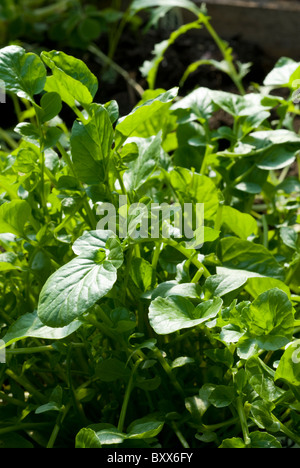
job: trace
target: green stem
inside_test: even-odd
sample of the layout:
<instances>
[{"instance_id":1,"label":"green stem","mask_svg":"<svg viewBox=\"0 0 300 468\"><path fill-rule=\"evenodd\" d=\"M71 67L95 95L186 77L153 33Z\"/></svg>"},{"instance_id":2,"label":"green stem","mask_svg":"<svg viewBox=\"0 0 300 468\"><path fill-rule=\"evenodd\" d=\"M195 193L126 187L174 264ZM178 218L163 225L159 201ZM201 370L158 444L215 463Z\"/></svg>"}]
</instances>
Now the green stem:
<instances>
[{"instance_id":1,"label":"green stem","mask_svg":"<svg viewBox=\"0 0 300 468\"><path fill-rule=\"evenodd\" d=\"M152 267L154 271L156 271L159 259L159 258L161 251L163 243L161 242L157 242L156 245L153 255L152 262Z\"/></svg>"},{"instance_id":2,"label":"green stem","mask_svg":"<svg viewBox=\"0 0 300 468\"><path fill-rule=\"evenodd\" d=\"M113 36L111 39L109 47L108 56L109 59L112 60L114 56L120 40L125 27L129 19L130 11L130 6L123 14L122 18L117 28L115 28Z\"/></svg>"},{"instance_id":3,"label":"green stem","mask_svg":"<svg viewBox=\"0 0 300 468\"><path fill-rule=\"evenodd\" d=\"M10 369L6 369L5 373L11 378L15 381L31 394L40 402L44 404L47 402L47 398L29 382L25 377L26 376L18 375L15 372Z\"/></svg>"},{"instance_id":4,"label":"green stem","mask_svg":"<svg viewBox=\"0 0 300 468\"><path fill-rule=\"evenodd\" d=\"M244 179L254 171L255 167L255 165L253 165L242 174L233 181L232 186L234 186L234 187L244 180Z\"/></svg>"},{"instance_id":5,"label":"green stem","mask_svg":"<svg viewBox=\"0 0 300 468\"><path fill-rule=\"evenodd\" d=\"M247 421L243 403L241 396L237 397L237 409L241 426L243 434L244 441L246 446L250 446L251 442Z\"/></svg>"},{"instance_id":6,"label":"green stem","mask_svg":"<svg viewBox=\"0 0 300 468\"><path fill-rule=\"evenodd\" d=\"M24 431L29 430L33 430L48 427L49 425L49 423L25 423L21 424L18 424L6 427L7 428L0 428L0 435L6 434L6 433L19 431L23 430Z\"/></svg>"},{"instance_id":7,"label":"green stem","mask_svg":"<svg viewBox=\"0 0 300 468\"><path fill-rule=\"evenodd\" d=\"M0 392L0 399L10 404L24 408L28 407L27 406L27 403L23 401L17 399L13 397L9 396L5 393L1 391Z\"/></svg>"},{"instance_id":8,"label":"green stem","mask_svg":"<svg viewBox=\"0 0 300 468\"><path fill-rule=\"evenodd\" d=\"M172 421L171 425L175 433L181 444L183 448L189 449L190 447L188 443L182 433L179 429L177 425L174 421Z\"/></svg>"},{"instance_id":9,"label":"green stem","mask_svg":"<svg viewBox=\"0 0 300 468\"><path fill-rule=\"evenodd\" d=\"M203 160L201 166L200 173L201 175L205 175L207 166L208 159L213 150L213 146L207 144L206 149Z\"/></svg>"},{"instance_id":10,"label":"green stem","mask_svg":"<svg viewBox=\"0 0 300 468\"><path fill-rule=\"evenodd\" d=\"M46 345L44 346L33 347L25 348L20 348L10 349L6 351L7 356L8 355L27 354L32 354L44 352L53 351L56 349L51 345Z\"/></svg>"},{"instance_id":11,"label":"green stem","mask_svg":"<svg viewBox=\"0 0 300 468\"><path fill-rule=\"evenodd\" d=\"M166 360L163 356L161 352L157 347L153 351L155 355L160 363L162 367L168 376L171 382L174 387L183 398L185 398L185 394L183 389L180 384L177 380L172 371L172 369Z\"/></svg>"},{"instance_id":12,"label":"green stem","mask_svg":"<svg viewBox=\"0 0 300 468\"><path fill-rule=\"evenodd\" d=\"M191 283L193 283L197 284L202 276L204 272L203 268L200 268L196 273L191 281Z\"/></svg>"},{"instance_id":13,"label":"green stem","mask_svg":"<svg viewBox=\"0 0 300 468\"><path fill-rule=\"evenodd\" d=\"M263 243L264 247L268 249L268 242L269 244L268 235L268 225L266 217L266 215L264 215L261 217L263 228Z\"/></svg>"},{"instance_id":14,"label":"green stem","mask_svg":"<svg viewBox=\"0 0 300 468\"><path fill-rule=\"evenodd\" d=\"M187 258L191 258L191 263L192 263L199 269L197 270L203 269L203 273L206 279L207 278L212 275L210 273L202 263L194 256L192 256L193 251L187 249L180 244L177 243L177 242L170 239L165 239L165 243L173 247L181 253Z\"/></svg>"},{"instance_id":15,"label":"green stem","mask_svg":"<svg viewBox=\"0 0 300 468\"><path fill-rule=\"evenodd\" d=\"M6 131L0 128L0 139L1 139L10 146L11 149L14 150L18 147L18 145L10 136Z\"/></svg>"},{"instance_id":16,"label":"green stem","mask_svg":"<svg viewBox=\"0 0 300 468\"><path fill-rule=\"evenodd\" d=\"M233 63L233 58L231 54L231 49L227 47L226 43L223 42L218 35L210 23L208 18L203 14L203 22L207 30L215 42L222 54L228 66L229 74L231 78L237 87L240 93L243 95L245 94L245 90L243 86L242 81L237 72Z\"/></svg>"},{"instance_id":17,"label":"green stem","mask_svg":"<svg viewBox=\"0 0 300 468\"><path fill-rule=\"evenodd\" d=\"M283 433L297 444L300 445L300 436L289 430L287 426L275 418L280 424L280 429Z\"/></svg>"},{"instance_id":18,"label":"green stem","mask_svg":"<svg viewBox=\"0 0 300 468\"><path fill-rule=\"evenodd\" d=\"M87 122L86 118L84 116L80 110L75 106L73 106L71 107L73 111L77 116L80 121L84 124L88 123Z\"/></svg>"},{"instance_id":19,"label":"green stem","mask_svg":"<svg viewBox=\"0 0 300 468\"><path fill-rule=\"evenodd\" d=\"M69 404L64 407L63 411L60 412L57 418L56 423L54 427L50 437L46 448L53 448L59 432L61 428L63 421L67 414L71 406L70 404Z\"/></svg>"},{"instance_id":20,"label":"green stem","mask_svg":"<svg viewBox=\"0 0 300 468\"><path fill-rule=\"evenodd\" d=\"M41 202L43 209L44 215L48 223L49 222L51 221L48 211L46 196L45 189L45 141L43 129L39 116L37 108L37 106L33 106L35 107L36 117L38 127L40 136L40 156L41 178L41 191L40 189Z\"/></svg>"},{"instance_id":21,"label":"green stem","mask_svg":"<svg viewBox=\"0 0 300 468\"><path fill-rule=\"evenodd\" d=\"M144 360L140 359L134 364L134 365L133 369L132 369L129 381L126 390L125 394L118 424L118 431L123 432L125 422L126 414L129 402L131 392L133 388L133 383L134 375L138 367L141 363Z\"/></svg>"},{"instance_id":22,"label":"green stem","mask_svg":"<svg viewBox=\"0 0 300 468\"><path fill-rule=\"evenodd\" d=\"M299 266L299 262L298 262L290 268L287 274L287 276L285 282L288 286L289 285L293 278L295 274L295 273Z\"/></svg>"},{"instance_id":23,"label":"green stem","mask_svg":"<svg viewBox=\"0 0 300 468\"><path fill-rule=\"evenodd\" d=\"M225 427L230 425L234 425L239 422L239 418L238 417L234 417L234 418L229 419L226 421L219 423L208 425L201 425L199 429L202 430L204 431L202 432L213 432L219 429L221 429Z\"/></svg>"}]
</instances>

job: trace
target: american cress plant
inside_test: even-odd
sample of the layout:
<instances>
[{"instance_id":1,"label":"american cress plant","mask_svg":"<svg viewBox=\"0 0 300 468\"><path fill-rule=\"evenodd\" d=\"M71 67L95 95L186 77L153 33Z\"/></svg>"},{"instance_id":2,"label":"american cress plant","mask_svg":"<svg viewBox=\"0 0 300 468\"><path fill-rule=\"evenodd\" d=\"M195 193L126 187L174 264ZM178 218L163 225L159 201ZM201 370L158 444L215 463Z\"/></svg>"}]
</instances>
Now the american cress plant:
<instances>
[{"instance_id":1,"label":"american cress plant","mask_svg":"<svg viewBox=\"0 0 300 468\"><path fill-rule=\"evenodd\" d=\"M300 72L300 64L288 58L281 59L262 83L243 95L199 87L184 97L178 89L149 89L128 115L120 116L117 102L97 103L98 79L81 60L60 51L45 51L38 55L16 45L0 49L0 78L5 84L7 105L14 106L17 121L13 132L1 130L0 280L1 294L1 338L6 348L6 362L0 365L0 442L6 447L14 439L19 446L98 448L105 447L166 448L180 445L185 448L277 448L300 443L299 316L300 287L299 206L299 176L289 168L299 166L300 137L293 126L300 110L293 101L295 80ZM189 238L178 232L172 210L151 236L151 206L183 206L189 203L195 221L197 203L204 207L202 247L190 249ZM99 230L100 207L114 206L114 227L120 227L124 218L135 228L122 235L103 224ZM219 111L226 112L232 124L214 129L210 121ZM74 113L74 122L65 121L62 116L66 107ZM286 99L276 90L280 88L289 90ZM143 206L143 216L129 207ZM126 204L119 204L120 197L126 197ZM191 225L196 240L199 231Z\"/></svg>"}]
</instances>

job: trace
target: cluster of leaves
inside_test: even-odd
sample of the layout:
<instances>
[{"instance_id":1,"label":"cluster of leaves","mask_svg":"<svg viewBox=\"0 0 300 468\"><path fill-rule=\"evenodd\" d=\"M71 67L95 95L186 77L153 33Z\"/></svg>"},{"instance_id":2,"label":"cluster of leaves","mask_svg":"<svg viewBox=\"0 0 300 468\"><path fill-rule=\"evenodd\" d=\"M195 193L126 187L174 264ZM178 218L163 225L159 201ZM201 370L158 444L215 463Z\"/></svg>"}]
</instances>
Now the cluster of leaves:
<instances>
[{"instance_id":1,"label":"cluster of leaves","mask_svg":"<svg viewBox=\"0 0 300 468\"><path fill-rule=\"evenodd\" d=\"M300 73L300 64L286 58L281 59L262 84L247 94L234 94L200 87L181 99L177 90L147 89L138 105L127 116L120 116L117 102L95 103L98 81L82 61L59 51L44 52L39 56L14 45L0 49L0 78L14 101L19 121L12 135L2 131L0 191L0 241L1 335L6 351L6 362L0 365L0 445L6 447L164 447L187 447L279 448L291 443L300 444L299 274L300 270L299 222L300 180L288 171L299 162L300 138L293 128L300 111L293 101L293 84ZM99 207L108 202L115 207L118 223L124 216L124 206L119 206L119 195L127 196L128 208L134 204L204 203L204 244L199 250L187 249L184 239L175 235L142 238L137 235L118 236L110 230L97 230ZM65 106L74 111L75 121L70 129L59 115ZM213 119L221 112L227 116L229 124L214 129ZM129 218L137 233L141 218ZM289 92L282 98L281 87ZM172 218L168 226L172 235Z\"/></svg>"}]
</instances>

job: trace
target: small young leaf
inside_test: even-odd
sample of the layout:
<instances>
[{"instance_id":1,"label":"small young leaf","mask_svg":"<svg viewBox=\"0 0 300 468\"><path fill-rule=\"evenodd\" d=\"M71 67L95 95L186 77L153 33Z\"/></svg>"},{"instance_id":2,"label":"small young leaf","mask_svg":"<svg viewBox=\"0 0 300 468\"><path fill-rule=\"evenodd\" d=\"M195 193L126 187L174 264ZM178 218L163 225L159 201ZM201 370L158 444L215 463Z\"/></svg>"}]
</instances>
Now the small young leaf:
<instances>
[{"instance_id":1,"label":"small young leaf","mask_svg":"<svg viewBox=\"0 0 300 468\"><path fill-rule=\"evenodd\" d=\"M76 436L75 444L75 448L102 448L101 442L100 441L95 431L94 431L90 428L82 428L78 433Z\"/></svg>"},{"instance_id":2,"label":"small young leaf","mask_svg":"<svg viewBox=\"0 0 300 468\"><path fill-rule=\"evenodd\" d=\"M68 105L74 105L75 100L82 104L90 104L93 100L98 88L98 81L88 68L83 61L59 51L52 51L50 52L42 52L41 57L47 66L52 70L53 74L49 86L49 80L47 83L47 91L52 91L57 92Z\"/></svg>"},{"instance_id":3,"label":"small young leaf","mask_svg":"<svg viewBox=\"0 0 300 468\"><path fill-rule=\"evenodd\" d=\"M32 53L27 53L21 46L11 45L0 50L0 78L5 84L6 90L14 93L21 98L34 102L34 95L38 94L43 91L46 80L46 68L38 56Z\"/></svg>"},{"instance_id":4,"label":"small young leaf","mask_svg":"<svg viewBox=\"0 0 300 468\"><path fill-rule=\"evenodd\" d=\"M5 203L0 206L0 233L11 233L21 237L25 237L25 225L31 221L31 208L28 202L24 200L12 200L12 201Z\"/></svg>"},{"instance_id":5,"label":"small young leaf","mask_svg":"<svg viewBox=\"0 0 300 468\"><path fill-rule=\"evenodd\" d=\"M107 167L112 147L114 132L108 112L103 106L99 106L91 105L92 119L85 125L81 122L75 121L73 126L70 140L72 156L75 170L77 177L82 181L88 184L94 184L105 181L105 175L107 171Z\"/></svg>"},{"instance_id":6,"label":"small young leaf","mask_svg":"<svg viewBox=\"0 0 300 468\"><path fill-rule=\"evenodd\" d=\"M174 88L161 94L157 97L149 100L135 107L131 113L126 116L119 119L117 124L116 129L119 134L117 144L118 146L128 138L135 136L140 136L138 131L140 124L144 125L145 121L149 121L153 118L154 114L161 112L165 108L170 106L172 102L178 94L178 88ZM156 129L157 131L160 129Z\"/></svg>"}]
</instances>

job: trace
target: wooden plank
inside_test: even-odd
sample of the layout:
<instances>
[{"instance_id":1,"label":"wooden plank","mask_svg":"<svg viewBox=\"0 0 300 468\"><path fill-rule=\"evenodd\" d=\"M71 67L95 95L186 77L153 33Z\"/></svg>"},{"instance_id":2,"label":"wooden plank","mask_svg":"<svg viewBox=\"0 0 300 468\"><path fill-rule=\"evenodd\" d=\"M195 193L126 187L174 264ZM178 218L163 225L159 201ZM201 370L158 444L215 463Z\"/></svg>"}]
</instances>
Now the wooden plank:
<instances>
[{"instance_id":1,"label":"wooden plank","mask_svg":"<svg viewBox=\"0 0 300 468\"><path fill-rule=\"evenodd\" d=\"M300 13L300 2L296 1L282 0L278 1L274 0L206 0L207 9L213 25L219 36L225 40L229 40L234 39L258 46L264 54L268 55L274 61L282 56L287 56L295 60L300 60L300 46L299 35ZM200 30L199 36L206 35L205 30ZM200 0L195 2L201 4Z\"/></svg>"},{"instance_id":2,"label":"wooden plank","mask_svg":"<svg viewBox=\"0 0 300 468\"><path fill-rule=\"evenodd\" d=\"M208 5L214 5L233 6L245 8L257 8L288 11L300 12L300 1L280 0L221 0L207 0L206 3ZM197 4L201 2L196 1Z\"/></svg>"}]
</instances>

